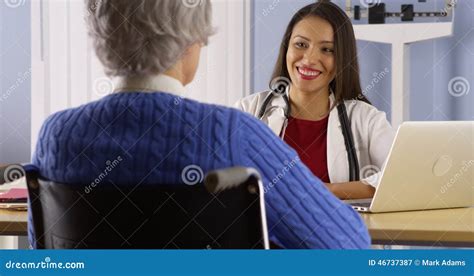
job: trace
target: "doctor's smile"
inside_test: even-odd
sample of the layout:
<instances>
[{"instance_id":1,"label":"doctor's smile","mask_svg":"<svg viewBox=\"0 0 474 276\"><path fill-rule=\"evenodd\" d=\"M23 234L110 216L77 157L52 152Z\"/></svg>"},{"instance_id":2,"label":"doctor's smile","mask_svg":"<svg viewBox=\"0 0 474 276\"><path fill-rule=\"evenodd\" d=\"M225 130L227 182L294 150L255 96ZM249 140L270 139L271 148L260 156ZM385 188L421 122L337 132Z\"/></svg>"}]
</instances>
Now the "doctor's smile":
<instances>
[{"instance_id":1,"label":"doctor's smile","mask_svg":"<svg viewBox=\"0 0 474 276\"><path fill-rule=\"evenodd\" d=\"M313 80L317 78L318 78L321 73L321 71L312 69L307 67L299 67L297 66L296 68L300 76L303 80Z\"/></svg>"}]
</instances>

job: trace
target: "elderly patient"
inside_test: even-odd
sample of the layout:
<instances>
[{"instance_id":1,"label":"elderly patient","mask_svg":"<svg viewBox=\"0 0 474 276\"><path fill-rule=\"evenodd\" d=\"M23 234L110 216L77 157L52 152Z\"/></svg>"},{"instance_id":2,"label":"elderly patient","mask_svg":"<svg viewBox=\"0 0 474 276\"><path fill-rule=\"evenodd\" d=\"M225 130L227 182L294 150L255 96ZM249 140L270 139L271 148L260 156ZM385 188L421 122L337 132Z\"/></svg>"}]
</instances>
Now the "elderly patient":
<instances>
[{"instance_id":1,"label":"elderly patient","mask_svg":"<svg viewBox=\"0 0 474 276\"><path fill-rule=\"evenodd\" d=\"M199 166L205 172L216 169L234 166L255 167L263 177L270 240L283 248L368 248L370 241L367 230L359 215L329 192L325 187L298 158L297 153L275 136L269 128L252 117L237 110L215 105L205 104L185 98L184 86L192 81L196 72L201 49L206 43L212 32L211 21L211 6L209 1L200 1L198 6L185 5L185 1L169 0L104 0L97 2L92 0L87 2L91 13L88 19L89 30L94 42L95 49L108 74L117 78L118 82L113 93L97 101L59 112L49 117L42 127L33 160L43 177L61 183L91 183L110 160L120 158L120 163L106 175L114 185L158 185L155 183L183 183L182 172L189 165ZM113 185L103 180L100 185ZM30 240L34 240L34 234L31 230Z\"/></svg>"}]
</instances>

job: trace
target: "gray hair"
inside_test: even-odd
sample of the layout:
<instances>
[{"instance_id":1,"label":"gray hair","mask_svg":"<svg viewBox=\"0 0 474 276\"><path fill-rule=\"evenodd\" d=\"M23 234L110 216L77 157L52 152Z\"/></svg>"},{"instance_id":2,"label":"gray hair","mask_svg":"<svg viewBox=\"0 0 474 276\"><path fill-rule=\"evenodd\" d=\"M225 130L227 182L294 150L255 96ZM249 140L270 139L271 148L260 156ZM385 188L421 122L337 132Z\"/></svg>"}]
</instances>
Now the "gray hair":
<instances>
[{"instance_id":1,"label":"gray hair","mask_svg":"<svg viewBox=\"0 0 474 276\"><path fill-rule=\"evenodd\" d=\"M176 63L188 47L197 42L207 44L208 37L214 33L211 24L211 5L209 0L86 0L86 14L89 33L92 37L97 56L103 64L107 75L116 76L145 75L162 73Z\"/></svg>"}]
</instances>

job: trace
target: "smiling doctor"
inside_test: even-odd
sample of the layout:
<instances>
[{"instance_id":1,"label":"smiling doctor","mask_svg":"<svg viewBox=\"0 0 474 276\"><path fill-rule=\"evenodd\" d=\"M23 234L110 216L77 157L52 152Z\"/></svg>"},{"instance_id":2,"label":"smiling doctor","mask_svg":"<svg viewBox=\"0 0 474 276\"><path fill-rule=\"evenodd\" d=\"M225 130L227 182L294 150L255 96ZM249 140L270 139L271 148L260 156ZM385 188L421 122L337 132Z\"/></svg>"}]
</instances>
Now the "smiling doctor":
<instances>
[{"instance_id":1,"label":"smiling doctor","mask_svg":"<svg viewBox=\"0 0 474 276\"><path fill-rule=\"evenodd\" d=\"M387 157L394 137L394 132L387 120L384 112L377 110L362 94L360 83L355 38L351 22L344 12L333 3L321 1L304 7L293 16L284 35L270 85L271 90L257 93L242 99L237 103L236 107L257 117L265 123L295 150L309 169L325 183L329 190L342 199L368 198L373 196L378 183L380 172Z\"/></svg>"}]
</instances>

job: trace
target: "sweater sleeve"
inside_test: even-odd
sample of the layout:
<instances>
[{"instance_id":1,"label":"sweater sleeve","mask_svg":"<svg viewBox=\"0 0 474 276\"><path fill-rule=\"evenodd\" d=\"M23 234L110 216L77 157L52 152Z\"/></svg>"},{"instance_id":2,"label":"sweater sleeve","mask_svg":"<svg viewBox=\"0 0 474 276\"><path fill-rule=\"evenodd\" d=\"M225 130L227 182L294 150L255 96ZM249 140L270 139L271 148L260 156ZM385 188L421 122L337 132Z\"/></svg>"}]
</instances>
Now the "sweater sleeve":
<instances>
[{"instance_id":1,"label":"sweater sleeve","mask_svg":"<svg viewBox=\"0 0 474 276\"><path fill-rule=\"evenodd\" d=\"M237 125L237 139L240 145L236 150L241 152L240 159L244 166L256 168L261 174L264 188L269 234L273 241L286 248L369 248L370 240L366 226L357 212L334 196L310 171L300 160L297 153L271 132L269 128L252 117L242 114Z\"/></svg>"}]
</instances>

